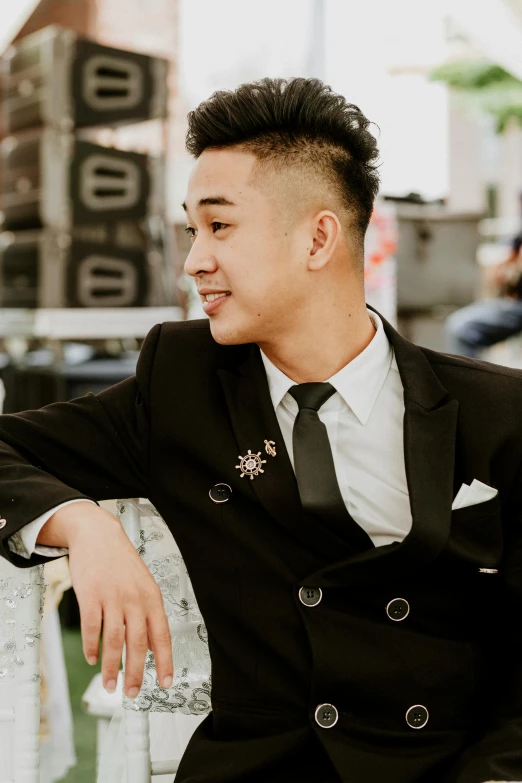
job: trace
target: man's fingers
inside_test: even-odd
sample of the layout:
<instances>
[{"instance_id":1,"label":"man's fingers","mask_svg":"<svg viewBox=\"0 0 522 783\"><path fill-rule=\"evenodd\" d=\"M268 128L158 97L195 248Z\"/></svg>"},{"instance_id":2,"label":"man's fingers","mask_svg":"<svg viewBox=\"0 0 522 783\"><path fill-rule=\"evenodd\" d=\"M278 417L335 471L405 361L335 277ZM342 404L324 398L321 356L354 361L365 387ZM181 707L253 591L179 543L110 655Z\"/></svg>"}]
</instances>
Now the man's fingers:
<instances>
[{"instance_id":1,"label":"man's fingers","mask_svg":"<svg viewBox=\"0 0 522 783\"><path fill-rule=\"evenodd\" d=\"M116 689L117 678L120 666L125 636L124 619L120 610L104 607L103 612L103 631L102 654L102 670L104 687L111 692Z\"/></svg>"},{"instance_id":2,"label":"man's fingers","mask_svg":"<svg viewBox=\"0 0 522 783\"><path fill-rule=\"evenodd\" d=\"M138 693L142 684L146 655L149 648L148 643L147 622L145 617L141 613L134 611L128 611L125 617L126 635L125 680L124 686L125 692L130 698L134 698Z\"/></svg>"},{"instance_id":3,"label":"man's fingers","mask_svg":"<svg viewBox=\"0 0 522 783\"><path fill-rule=\"evenodd\" d=\"M148 635L152 651L154 655L157 675L160 686L164 688L169 688L172 684L174 673L172 654L172 642L169 629L167 616L162 606L150 613L148 620Z\"/></svg>"},{"instance_id":4,"label":"man's fingers","mask_svg":"<svg viewBox=\"0 0 522 783\"><path fill-rule=\"evenodd\" d=\"M102 620L102 612L100 604L93 604L84 610L80 605L80 614L81 634L83 642L83 649L85 657L88 663L92 664L96 663L98 659Z\"/></svg>"},{"instance_id":5,"label":"man's fingers","mask_svg":"<svg viewBox=\"0 0 522 783\"><path fill-rule=\"evenodd\" d=\"M172 686L173 676L172 644L161 591L143 562L132 547L129 551L129 562L122 561L113 571L110 589L102 583L102 590L91 588L86 601L79 600L80 606L84 652L87 660L94 662L98 659L100 636L102 634L102 674L104 687L110 692L115 690L121 663L124 644L126 649L124 690L128 697L134 698L141 688L147 651L153 651L159 684L166 689ZM81 569L82 561L77 573L72 567L77 583L73 582L77 595L83 595L85 572Z\"/></svg>"}]
</instances>

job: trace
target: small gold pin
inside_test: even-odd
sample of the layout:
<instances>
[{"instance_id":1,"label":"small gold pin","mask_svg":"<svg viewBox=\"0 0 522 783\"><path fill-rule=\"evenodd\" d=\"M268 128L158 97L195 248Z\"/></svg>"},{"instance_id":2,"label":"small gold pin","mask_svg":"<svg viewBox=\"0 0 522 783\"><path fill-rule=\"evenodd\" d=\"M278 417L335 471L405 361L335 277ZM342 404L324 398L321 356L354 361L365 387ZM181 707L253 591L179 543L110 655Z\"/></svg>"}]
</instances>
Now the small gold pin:
<instances>
[{"instance_id":1,"label":"small gold pin","mask_svg":"<svg viewBox=\"0 0 522 783\"><path fill-rule=\"evenodd\" d=\"M275 442L271 440L269 441L265 439L264 441L265 445L265 449L267 453L268 454L272 456L276 456Z\"/></svg>"},{"instance_id":2,"label":"small gold pin","mask_svg":"<svg viewBox=\"0 0 522 783\"><path fill-rule=\"evenodd\" d=\"M261 451L254 455L249 448L247 455L243 457L239 454L238 456L240 460L240 464L235 466L236 468L241 470L241 479L245 474L249 476L251 480L260 473L264 473L264 471L261 467L261 465L267 462L261 459Z\"/></svg>"}]
</instances>

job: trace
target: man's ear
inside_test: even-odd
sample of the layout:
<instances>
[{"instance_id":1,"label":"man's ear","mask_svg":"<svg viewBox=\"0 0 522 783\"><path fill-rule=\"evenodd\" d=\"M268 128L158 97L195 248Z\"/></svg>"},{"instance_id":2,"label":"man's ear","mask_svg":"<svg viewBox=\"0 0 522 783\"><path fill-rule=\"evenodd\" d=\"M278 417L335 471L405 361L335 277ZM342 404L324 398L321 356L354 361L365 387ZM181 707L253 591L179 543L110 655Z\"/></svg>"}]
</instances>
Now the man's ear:
<instances>
[{"instance_id":1,"label":"man's ear","mask_svg":"<svg viewBox=\"0 0 522 783\"><path fill-rule=\"evenodd\" d=\"M323 210L314 219L314 230L312 240L312 246L309 252L309 258L308 265L310 270L318 270L324 267L328 263L339 240L341 229L340 223L335 213L327 210Z\"/></svg>"}]
</instances>

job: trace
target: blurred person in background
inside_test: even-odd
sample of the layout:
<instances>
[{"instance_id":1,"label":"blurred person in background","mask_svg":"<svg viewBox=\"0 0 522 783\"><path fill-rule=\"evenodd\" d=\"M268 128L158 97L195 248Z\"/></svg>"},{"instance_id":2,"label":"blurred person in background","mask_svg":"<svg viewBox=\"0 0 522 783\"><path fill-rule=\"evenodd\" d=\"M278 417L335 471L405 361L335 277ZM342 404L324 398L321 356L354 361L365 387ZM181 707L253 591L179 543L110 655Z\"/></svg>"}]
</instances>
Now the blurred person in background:
<instances>
[{"instance_id":1,"label":"blurred person in background","mask_svg":"<svg viewBox=\"0 0 522 783\"><path fill-rule=\"evenodd\" d=\"M498 296L481 299L455 311L446 320L444 327L445 350L450 353L479 359L483 349L494 345L522 332L522 232L512 239L510 252L507 259L492 270L493 280L498 289Z\"/></svg>"},{"instance_id":2,"label":"blurred person in background","mask_svg":"<svg viewBox=\"0 0 522 783\"><path fill-rule=\"evenodd\" d=\"M212 666L212 710L193 733L176 773L176 783L476 783L522 780L522 405L522 372L420 347L407 340L364 300L364 239L378 188L377 145L362 111L316 79L268 79L215 93L190 113L186 147L195 159L184 205L192 246L184 268L194 278L208 319L157 324L144 341L135 376L99 393L0 418L0 553L21 568L69 552L71 579L79 601L85 657L96 662L103 627L102 680L113 689L126 642L125 692L133 699L141 685L147 646L155 655L159 689L172 685L172 651L160 590L119 523L97 500L147 496L170 528L184 559L207 628Z\"/></svg>"}]
</instances>

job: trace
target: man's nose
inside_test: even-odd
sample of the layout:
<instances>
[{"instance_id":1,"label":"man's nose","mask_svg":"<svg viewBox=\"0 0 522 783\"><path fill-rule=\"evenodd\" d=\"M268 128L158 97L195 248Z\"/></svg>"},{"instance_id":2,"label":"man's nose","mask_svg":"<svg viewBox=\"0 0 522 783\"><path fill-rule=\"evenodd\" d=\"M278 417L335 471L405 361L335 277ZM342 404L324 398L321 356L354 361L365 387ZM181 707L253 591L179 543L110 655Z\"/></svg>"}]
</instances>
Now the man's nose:
<instances>
[{"instance_id":1,"label":"man's nose","mask_svg":"<svg viewBox=\"0 0 522 783\"><path fill-rule=\"evenodd\" d=\"M217 266L216 259L193 246L187 257L184 265L184 269L187 274L195 277L200 272L211 272L215 270Z\"/></svg>"}]
</instances>

